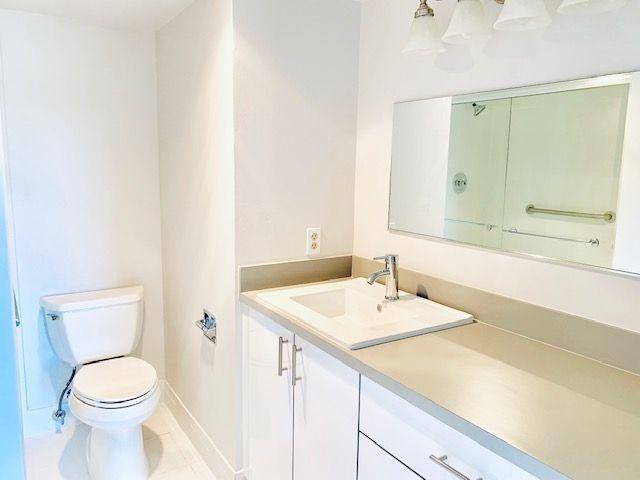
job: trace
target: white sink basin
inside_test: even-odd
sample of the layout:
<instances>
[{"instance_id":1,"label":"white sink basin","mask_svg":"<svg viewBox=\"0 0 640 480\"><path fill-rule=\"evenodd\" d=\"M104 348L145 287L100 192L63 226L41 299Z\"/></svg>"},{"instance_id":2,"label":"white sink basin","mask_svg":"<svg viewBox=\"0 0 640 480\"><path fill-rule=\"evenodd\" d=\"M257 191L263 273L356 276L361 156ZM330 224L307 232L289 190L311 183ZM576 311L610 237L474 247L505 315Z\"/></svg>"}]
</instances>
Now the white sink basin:
<instances>
[{"instance_id":1,"label":"white sink basin","mask_svg":"<svg viewBox=\"0 0 640 480\"><path fill-rule=\"evenodd\" d=\"M284 311L319 333L352 350L400 339L472 323L474 319L471 315L404 292L400 292L400 299L391 303L384 299L385 289L381 284L368 285L363 278L347 280L260 293L257 297Z\"/></svg>"}]
</instances>

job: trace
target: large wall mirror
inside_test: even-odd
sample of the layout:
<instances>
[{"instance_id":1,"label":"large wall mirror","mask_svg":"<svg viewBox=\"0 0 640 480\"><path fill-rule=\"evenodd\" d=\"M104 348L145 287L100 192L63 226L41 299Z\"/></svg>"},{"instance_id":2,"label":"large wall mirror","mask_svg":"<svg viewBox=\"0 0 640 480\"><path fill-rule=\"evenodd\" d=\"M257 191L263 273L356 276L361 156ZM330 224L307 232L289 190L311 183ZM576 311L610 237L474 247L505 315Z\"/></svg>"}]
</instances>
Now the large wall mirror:
<instances>
[{"instance_id":1,"label":"large wall mirror","mask_svg":"<svg viewBox=\"0 0 640 480\"><path fill-rule=\"evenodd\" d=\"M398 103L394 110L389 226L391 230L442 238L468 244L629 272L640 273L640 72L483 93Z\"/></svg>"}]
</instances>

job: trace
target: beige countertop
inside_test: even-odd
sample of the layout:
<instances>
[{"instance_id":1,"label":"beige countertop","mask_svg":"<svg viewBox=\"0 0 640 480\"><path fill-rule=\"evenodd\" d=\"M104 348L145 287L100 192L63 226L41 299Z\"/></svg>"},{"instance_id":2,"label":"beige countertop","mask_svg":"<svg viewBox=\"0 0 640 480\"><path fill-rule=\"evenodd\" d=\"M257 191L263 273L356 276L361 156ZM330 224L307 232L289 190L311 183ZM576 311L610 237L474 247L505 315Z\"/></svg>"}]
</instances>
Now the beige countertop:
<instances>
[{"instance_id":1,"label":"beige countertop","mask_svg":"<svg viewBox=\"0 0 640 480\"><path fill-rule=\"evenodd\" d=\"M256 292L241 293L240 301L259 311L351 367L494 452L542 479L611 480L640 480L640 377L581 356L481 323L451 329L354 351L347 350L310 329L293 317L258 298Z\"/></svg>"}]
</instances>

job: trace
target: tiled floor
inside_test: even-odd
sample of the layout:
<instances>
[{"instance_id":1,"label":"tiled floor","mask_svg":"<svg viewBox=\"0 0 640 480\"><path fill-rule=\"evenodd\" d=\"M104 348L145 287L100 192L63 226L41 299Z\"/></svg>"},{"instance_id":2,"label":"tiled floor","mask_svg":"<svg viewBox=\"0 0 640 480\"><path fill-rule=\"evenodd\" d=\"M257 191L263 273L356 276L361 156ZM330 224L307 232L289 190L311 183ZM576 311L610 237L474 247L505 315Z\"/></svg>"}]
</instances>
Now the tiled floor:
<instances>
[{"instance_id":1,"label":"tiled floor","mask_svg":"<svg viewBox=\"0 0 640 480\"><path fill-rule=\"evenodd\" d=\"M154 415L143 425L144 442L151 473L150 480L215 480L204 462L165 405L161 404ZM27 480L89 480L85 458L85 447L89 428L79 422L73 422L61 434L27 438L25 444L25 456L27 471Z\"/></svg>"}]
</instances>

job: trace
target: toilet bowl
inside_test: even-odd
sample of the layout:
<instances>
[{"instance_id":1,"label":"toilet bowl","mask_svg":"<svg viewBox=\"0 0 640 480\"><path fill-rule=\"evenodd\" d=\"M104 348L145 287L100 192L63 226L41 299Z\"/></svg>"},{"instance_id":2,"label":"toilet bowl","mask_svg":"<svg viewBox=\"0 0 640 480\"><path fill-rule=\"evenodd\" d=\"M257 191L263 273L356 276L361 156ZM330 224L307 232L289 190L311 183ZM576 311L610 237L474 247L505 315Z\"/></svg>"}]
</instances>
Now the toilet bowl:
<instances>
[{"instance_id":1,"label":"toilet bowl","mask_svg":"<svg viewBox=\"0 0 640 480\"><path fill-rule=\"evenodd\" d=\"M92 480L146 480L150 474L144 450L141 424L152 415L160 400L161 394L155 369L145 361L134 357L121 357L88 364L80 368L74 380L69 402L70 409L76 418L92 428L87 443L87 465Z\"/></svg>"},{"instance_id":2,"label":"toilet bowl","mask_svg":"<svg viewBox=\"0 0 640 480\"><path fill-rule=\"evenodd\" d=\"M147 480L149 471L143 445L141 424L152 415L161 397L156 370L145 361L130 355L139 342L143 323L143 288L138 286L47 296L42 297L40 303L44 311L47 334L57 357L78 369L74 378L69 402L70 410L78 420L92 427L87 444L87 467L92 480Z\"/></svg>"}]
</instances>

